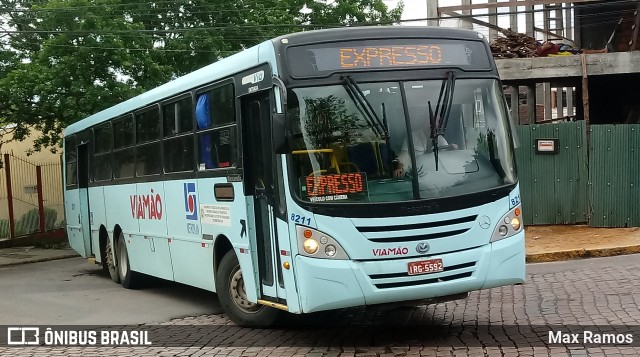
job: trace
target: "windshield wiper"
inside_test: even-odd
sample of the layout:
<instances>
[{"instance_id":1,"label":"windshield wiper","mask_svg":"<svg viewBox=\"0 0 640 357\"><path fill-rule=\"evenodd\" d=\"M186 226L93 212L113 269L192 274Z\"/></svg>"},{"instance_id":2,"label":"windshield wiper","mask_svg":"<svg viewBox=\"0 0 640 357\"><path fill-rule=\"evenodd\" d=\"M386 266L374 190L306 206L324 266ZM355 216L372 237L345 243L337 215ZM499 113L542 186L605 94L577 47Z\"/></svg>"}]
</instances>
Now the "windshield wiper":
<instances>
[{"instance_id":1,"label":"windshield wiper","mask_svg":"<svg viewBox=\"0 0 640 357\"><path fill-rule=\"evenodd\" d=\"M449 70L447 80L443 81L436 106L436 113L433 112L430 101L428 102L430 126L430 137L432 141L433 150L435 162L435 168L438 172L438 137L444 135L444 131L446 128L453 100L453 94L455 83L455 73Z\"/></svg>"},{"instance_id":2,"label":"windshield wiper","mask_svg":"<svg viewBox=\"0 0 640 357\"><path fill-rule=\"evenodd\" d=\"M377 135L385 140L389 138L388 128L382 122L373 108L371 104L362 92L356 81L350 76L345 76L341 78L344 80L347 91L352 100L359 104L358 108L374 131Z\"/></svg>"}]
</instances>

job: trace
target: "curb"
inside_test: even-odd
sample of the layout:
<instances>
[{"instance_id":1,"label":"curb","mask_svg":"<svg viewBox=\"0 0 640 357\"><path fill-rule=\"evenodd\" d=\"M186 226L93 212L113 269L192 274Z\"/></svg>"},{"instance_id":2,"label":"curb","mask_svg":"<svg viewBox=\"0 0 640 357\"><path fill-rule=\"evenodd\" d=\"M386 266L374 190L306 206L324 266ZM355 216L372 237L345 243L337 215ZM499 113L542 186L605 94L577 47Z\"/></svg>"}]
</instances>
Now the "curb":
<instances>
[{"instance_id":1,"label":"curb","mask_svg":"<svg viewBox=\"0 0 640 357\"><path fill-rule=\"evenodd\" d=\"M635 254L640 253L640 245L629 246L608 248L584 249L568 250L564 251L530 254L526 254L526 263L534 263L549 262L571 260L595 257L606 257L622 255Z\"/></svg>"},{"instance_id":2,"label":"curb","mask_svg":"<svg viewBox=\"0 0 640 357\"><path fill-rule=\"evenodd\" d=\"M36 258L17 260L13 262L4 263L0 263L0 267L19 265L33 263L43 262L70 258L79 257L80 255L76 253L68 253L70 254L66 254L57 256L40 258Z\"/></svg>"},{"instance_id":3,"label":"curb","mask_svg":"<svg viewBox=\"0 0 640 357\"><path fill-rule=\"evenodd\" d=\"M560 261L582 259L596 257L607 257L640 253L640 245L610 248L588 249L581 249L542 253L528 254L526 256L526 263L536 263ZM14 262L0 263L0 267L42 262L79 257L80 255L76 253L71 253L57 256L41 258L36 258L17 260Z\"/></svg>"},{"instance_id":4,"label":"curb","mask_svg":"<svg viewBox=\"0 0 640 357\"><path fill-rule=\"evenodd\" d=\"M41 243L67 243L68 241L66 235L65 229L57 229L42 233L36 233L31 235L5 239L0 240L0 249L5 248L19 247L26 246L37 245Z\"/></svg>"}]
</instances>

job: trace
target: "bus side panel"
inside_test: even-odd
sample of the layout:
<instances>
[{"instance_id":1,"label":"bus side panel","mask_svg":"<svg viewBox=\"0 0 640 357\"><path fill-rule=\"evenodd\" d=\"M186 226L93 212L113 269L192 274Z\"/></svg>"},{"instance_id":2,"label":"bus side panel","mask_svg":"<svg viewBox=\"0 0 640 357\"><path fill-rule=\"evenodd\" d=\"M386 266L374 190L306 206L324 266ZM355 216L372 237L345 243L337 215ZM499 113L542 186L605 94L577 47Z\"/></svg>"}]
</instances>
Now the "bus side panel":
<instances>
[{"instance_id":1,"label":"bus side panel","mask_svg":"<svg viewBox=\"0 0 640 357\"><path fill-rule=\"evenodd\" d=\"M284 191L280 194L285 196L284 198L287 211L286 222L276 218L279 248L288 252L286 256L281 255L281 263L289 262L291 269L282 269L282 273L286 292L287 304L290 313L303 313L298 292L300 287L296 280L296 265L294 261L298 253L296 230L296 222L300 222L304 219L305 225L315 227L315 219L312 213L306 211L299 208L292 199L289 184L284 184ZM286 163L284 155L282 155L281 165L283 174L283 182L289 182L289 174L286 169Z\"/></svg>"},{"instance_id":2,"label":"bus side panel","mask_svg":"<svg viewBox=\"0 0 640 357\"><path fill-rule=\"evenodd\" d=\"M168 233L173 239L170 245L170 253L175 281L208 290L214 292L213 263L213 238L203 237L200 223L201 213L199 208L198 183L195 179L184 181L169 181L164 183L167 203L166 210Z\"/></svg>"},{"instance_id":3,"label":"bus side panel","mask_svg":"<svg viewBox=\"0 0 640 357\"><path fill-rule=\"evenodd\" d=\"M137 196L135 184L124 184L120 185L109 185L104 187L105 204L107 228L114 242L117 237L113 236L114 232L116 226L120 226L125 237L129 234L137 234L139 230L137 215Z\"/></svg>"},{"instance_id":4,"label":"bus side panel","mask_svg":"<svg viewBox=\"0 0 640 357\"><path fill-rule=\"evenodd\" d=\"M255 272L257 268L253 263L249 249L249 236L251 227L247 218L247 210L246 199L243 192L243 186L241 182L227 183L225 178L209 178L198 181L199 214L202 227L202 234L213 237L213 242L222 236L227 237L234 248L243 272L243 278L245 282L247 296L250 301L257 302L257 291L258 287L255 278ZM216 184L218 188L226 187L225 192L230 193L229 186L233 187L232 197L225 199L220 197L216 200ZM242 247L244 254L240 253Z\"/></svg>"},{"instance_id":5,"label":"bus side panel","mask_svg":"<svg viewBox=\"0 0 640 357\"><path fill-rule=\"evenodd\" d=\"M67 234L70 246L78 253L82 256L86 258L88 255L85 249L84 239L81 222L80 209L80 202L79 189L66 190L64 198L65 202L65 214L67 226Z\"/></svg>"},{"instance_id":6,"label":"bus side panel","mask_svg":"<svg viewBox=\"0 0 640 357\"><path fill-rule=\"evenodd\" d=\"M104 187L90 187L88 192L89 196L90 217L92 248L97 262L102 262L103 257L101 256L99 240L99 234L101 225L104 225L109 232L110 237L112 234L112 227L107 226L106 221Z\"/></svg>"},{"instance_id":7,"label":"bus side panel","mask_svg":"<svg viewBox=\"0 0 640 357\"><path fill-rule=\"evenodd\" d=\"M137 271L169 280L173 280L173 271L171 265L171 260L169 250L169 238L167 235L167 228L166 199L164 192L164 186L163 182L153 182L149 183L137 183L137 203L134 204L139 227L139 234L131 236L130 253L130 263L132 270Z\"/></svg>"},{"instance_id":8,"label":"bus side panel","mask_svg":"<svg viewBox=\"0 0 640 357\"><path fill-rule=\"evenodd\" d=\"M282 281L286 295L288 311L292 313L302 313L299 302L299 297L297 293L297 288L293 269L282 269L281 265L288 261L291 267L295 265L293 261L294 257L291 244L290 235L290 229L288 222L280 219L276 219L276 225L279 248L280 252L276 252L276 254L280 254L280 266L275 267L281 271L282 271Z\"/></svg>"}]
</instances>

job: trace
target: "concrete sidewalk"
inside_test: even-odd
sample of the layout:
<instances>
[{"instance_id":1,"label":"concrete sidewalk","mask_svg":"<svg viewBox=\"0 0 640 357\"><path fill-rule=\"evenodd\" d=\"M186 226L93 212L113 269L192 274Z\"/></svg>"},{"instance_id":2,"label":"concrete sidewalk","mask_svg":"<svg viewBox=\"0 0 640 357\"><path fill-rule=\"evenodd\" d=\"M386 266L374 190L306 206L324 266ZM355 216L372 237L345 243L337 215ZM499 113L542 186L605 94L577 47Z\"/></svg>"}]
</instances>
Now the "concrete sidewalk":
<instances>
[{"instance_id":1,"label":"concrete sidewalk","mask_svg":"<svg viewBox=\"0 0 640 357\"><path fill-rule=\"evenodd\" d=\"M527 262L544 262L594 257L600 257L640 253L640 228L594 228L584 225L554 225L552 226L531 226L525 227L526 233L526 246Z\"/></svg>"},{"instance_id":2,"label":"concrete sidewalk","mask_svg":"<svg viewBox=\"0 0 640 357\"><path fill-rule=\"evenodd\" d=\"M552 226L526 226L526 256L527 262L546 262L593 257L598 257L640 253L640 228L592 228L587 226L573 225L556 225ZM46 261L80 256L67 245L58 244L52 249L34 246L5 248L0 249L0 266L4 266Z\"/></svg>"},{"instance_id":3,"label":"concrete sidewalk","mask_svg":"<svg viewBox=\"0 0 640 357\"><path fill-rule=\"evenodd\" d=\"M75 257L79 256L75 251L68 247L61 247L53 249L47 248L42 248L31 246L25 247L13 247L0 249L0 266L7 266L20 264L40 262Z\"/></svg>"}]
</instances>

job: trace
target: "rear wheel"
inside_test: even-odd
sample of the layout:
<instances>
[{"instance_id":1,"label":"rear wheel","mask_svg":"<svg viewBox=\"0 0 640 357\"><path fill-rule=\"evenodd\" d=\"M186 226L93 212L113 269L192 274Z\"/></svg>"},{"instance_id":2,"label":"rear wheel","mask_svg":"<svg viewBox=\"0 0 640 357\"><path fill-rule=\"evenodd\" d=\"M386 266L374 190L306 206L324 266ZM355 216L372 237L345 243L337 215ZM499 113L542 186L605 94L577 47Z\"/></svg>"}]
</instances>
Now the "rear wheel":
<instances>
[{"instance_id":1,"label":"rear wheel","mask_svg":"<svg viewBox=\"0 0 640 357\"><path fill-rule=\"evenodd\" d=\"M128 289L133 289L139 286L140 280L141 279L140 274L131 270L129 260L128 252L125 239L121 232L117 243L118 251L118 273L122 286Z\"/></svg>"},{"instance_id":2,"label":"rear wheel","mask_svg":"<svg viewBox=\"0 0 640 357\"><path fill-rule=\"evenodd\" d=\"M275 324L281 314L279 310L251 302L247 298L244 281L238 260L233 250L225 254L220 263L216 276L216 287L221 306L233 322L241 326L263 327L267 327Z\"/></svg>"},{"instance_id":3,"label":"rear wheel","mask_svg":"<svg viewBox=\"0 0 640 357\"><path fill-rule=\"evenodd\" d=\"M104 272L108 272L112 280L116 283L120 283L120 276L119 276L114 257L111 239L107 236L106 243L102 263Z\"/></svg>"}]
</instances>

